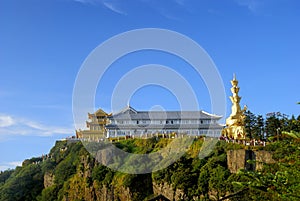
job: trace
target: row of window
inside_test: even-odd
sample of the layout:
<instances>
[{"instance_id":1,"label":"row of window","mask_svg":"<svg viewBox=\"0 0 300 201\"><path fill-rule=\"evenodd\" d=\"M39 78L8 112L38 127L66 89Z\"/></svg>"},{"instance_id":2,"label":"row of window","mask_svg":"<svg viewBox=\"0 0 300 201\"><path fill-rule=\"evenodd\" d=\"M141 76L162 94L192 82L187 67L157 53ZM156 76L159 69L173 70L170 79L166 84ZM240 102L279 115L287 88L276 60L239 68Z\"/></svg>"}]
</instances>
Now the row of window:
<instances>
[{"instance_id":1,"label":"row of window","mask_svg":"<svg viewBox=\"0 0 300 201\"><path fill-rule=\"evenodd\" d=\"M100 126L90 126L90 130L93 131L98 131L102 130Z\"/></svg>"},{"instance_id":2,"label":"row of window","mask_svg":"<svg viewBox=\"0 0 300 201\"><path fill-rule=\"evenodd\" d=\"M109 136L113 136L132 135L151 134L161 133L162 134L167 134L178 133L192 135L220 135L221 131L222 130L198 130L194 129L188 130L182 130L178 132L178 130L160 130L162 131L154 130L146 130L148 129L143 130L139 130L135 129L136 130L109 130L108 133Z\"/></svg>"},{"instance_id":3,"label":"row of window","mask_svg":"<svg viewBox=\"0 0 300 201\"><path fill-rule=\"evenodd\" d=\"M111 120L111 123L114 124L119 124L136 125L150 124L157 125L174 124L210 124L211 122L211 120ZM215 122L216 124L216 120L212 120L214 124Z\"/></svg>"}]
</instances>

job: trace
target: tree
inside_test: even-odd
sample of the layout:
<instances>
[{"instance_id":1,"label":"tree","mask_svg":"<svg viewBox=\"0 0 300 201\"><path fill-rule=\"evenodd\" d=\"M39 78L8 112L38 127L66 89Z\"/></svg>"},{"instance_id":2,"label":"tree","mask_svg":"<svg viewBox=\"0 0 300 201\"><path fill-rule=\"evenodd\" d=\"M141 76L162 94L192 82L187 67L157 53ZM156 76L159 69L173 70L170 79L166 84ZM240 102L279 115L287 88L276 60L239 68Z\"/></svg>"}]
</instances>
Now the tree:
<instances>
[{"instance_id":1,"label":"tree","mask_svg":"<svg viewBox=\"0 0 300 201\"><path fill-rule=\"evenodd\" d=\"M195 194L196 196L197 182L198 176L197 171L198 173L199 169L194 169L192 165L192 161L193 161L191 158L181 157L180 160L173 164L174 171L173 172L171 178L171 180L173 188L183 190L184 193L183 196L184 199L188 198L190 201Z\"/></svg>"},{"instance_id":2,"label":"tree","mask_svg":"<svg viewBox=\"0 0 300 201\"><path fill-rule=\"evenodd\" d=\"M260 139L263 139L264 138L265 124L264 119L262 115L258 115L256 119L256 137Z\"/></svg>"},{"instance_id":3,"label":"tree","mask_svg":"<svg viewBox=\"0 0 300 201\"><path fill-rule=\"evenodd\" d=\"M288 122L287 120L287 125L284 129L284 131L291 131L300 132L300 117L299 119L300 115L297 120L293 114L290 120L289 118Z\"/></svg>"},{"instance_id":4,"label":"tree","mask_svg":"<svg viewBox=\"0 0 300 201\"><path fill-rule=\"evenodd\" d=\"M53 185L47 188L43 189L42 193L37 198L38 201L53 201L57 200L57 196L59 189L57 185Z\"/></svg>"},{"instance_id":5,"label":"tree","mask_svg":"<svg viewBox=\"0 0 300 201\"><path fill-rule=\"evenodd\" d=\"M245 113L246 118L245 116L244 124L247 136L248 137L251 139L253 138L256 139L263 139L264 137L264 128L265 124L263 116L261 115L256 116L256 115L251 112L252 111L247 110Z\"/></svg>"},{"instance_id":6,"label":"tree","mask_svg":"<svg viewBox=\"0 0 300 201\"><path fill-rule=\"evenodd\" d=\"M216 200L219 200L222 195L223 197L226 193L226 189L227 183L226 181L230 174L228 170L228 169L225 168L219 165L216 168L212 169L211 174L211 176L209 180L209 188L212 192L216 192Z\"/></svg>"},{"instance_id":7,"label":"tree","mask_svg":"<svg viewBox=\"0 0 300 201\"><path fill-rule=\"evenodd\" d=\"M271 115L273 116L269 116L266 120L265 130L266 132L267 137L273 137L277 135L279 130L280 128L281 130L281 124L279 118L275 115Z\"/></svg>"},{"instance_id":8,"label":"tree","mask_svg":"<svg viewBox=\"0 0 300 201\"><path fill-rule=\"evenodd\" d=\"M76 173L76 166L74 165L71 157L67 157L67 158L58 164L55 169L55 183L59 185L61 185L72 175Z\"/></svg>"},{"instance_id":9,"label":"tree","mask_svg":"<svg viewBox=\"0 0 300 201\"><path fill-rule=\"evenodd\" d=\"M255 131L254 130L256 122L256 117L253 113L248 110L245 113L246 118L245 116L244 124L246 132L247 138L248 136L251 140L253 138L255 134L254 133Z\"/></svg>"},{"instance_id":10,"label":"tree","mask_svg":"<svg viewBox=\"0 0 300 201\"><path fill-rule=\"evenodd\" d=\"M206 197L208 197L209 187L209 180L210 176L209 171L207 168L207 165L206 165L202 167L201 170L198 180L198 190L200 193L201 194L205 196Z\"/></svg>"},{"instance_id":11,"label":"tree","mask_svg":"<svg viewBox=\"0 0 300 201\"><path fill-rule=\"evenodd\" d=\"M0 200L10 201L16 201L20 200L25 201L31 201L36 199L36 198L41 192L43 188L43 175L40 166L36 164L30 164L26 166L21 168L16 169L14 173L11 176L5 183L1 188L0 195Z\"/></svg>"},{"instance_id":12,"label":"tree","mask_svg":"<svg viewBox=\"0 0 300 201\"><path fill-rule=\"evenodd\" d=\"M6 171L1 171L0 176L0 186L5 183L7 179L11 176L14 171L15 170L4 170Z\"/></svg>"}]
</instances>

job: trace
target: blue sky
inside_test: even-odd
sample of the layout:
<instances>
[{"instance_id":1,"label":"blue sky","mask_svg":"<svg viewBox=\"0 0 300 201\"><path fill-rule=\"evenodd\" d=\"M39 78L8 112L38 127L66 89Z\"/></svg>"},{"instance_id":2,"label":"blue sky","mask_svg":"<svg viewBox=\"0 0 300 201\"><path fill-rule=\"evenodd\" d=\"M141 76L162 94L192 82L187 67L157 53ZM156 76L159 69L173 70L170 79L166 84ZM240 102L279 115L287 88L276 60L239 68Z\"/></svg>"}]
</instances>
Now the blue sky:
<instances>
[{"instance_id":1,"label":"blue sky","mask_svg":"<svg viewBox=\"0 0 300 201\"><path fill-rule=\"evenodd\" d=\"M202 46L212 58L218 69L223 80L227 95L230 95L230 80L235 72L240 82L242 101L254 113L264 115L269 112L280 111L289 115L299 115L300 107L295 102L300 101L299 92L300 56L300 2L296 0L226 0L222 1L210 0L112 0L0 0L0 117L0 169L13 167L25 159L47 153L57 139L75 134L72 113L72 93L75 80L81 65L90 52L101 43L115 35L129 30L145 28L159 28L172 30L188 36ZM96 97L96 105L110 110L110 94L113 86L122 75L135 66L153 63L171 66L189 81L200 101L199 107L209 112L210 108L209 96L204 84L200 78L195 76L185 63L173 56L163 53L149 51L142 53L137 53L116 62L104 78L103 85L99 86ZM132 106L145 111L155 105L162 105L165 109L176 110L178 105L172 94L163 88L149 86L141 89L135 93L130 102ZM228 112L230 108L229 98L227 99Z\"/></svg>"}]
</instances>

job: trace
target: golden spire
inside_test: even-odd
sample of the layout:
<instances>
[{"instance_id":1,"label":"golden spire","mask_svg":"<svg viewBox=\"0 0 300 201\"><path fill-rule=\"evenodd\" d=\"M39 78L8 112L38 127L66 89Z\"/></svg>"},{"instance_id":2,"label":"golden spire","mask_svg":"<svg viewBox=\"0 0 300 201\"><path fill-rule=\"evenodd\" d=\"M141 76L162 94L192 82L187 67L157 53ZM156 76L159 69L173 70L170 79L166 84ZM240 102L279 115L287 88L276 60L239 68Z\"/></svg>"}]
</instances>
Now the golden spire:
<instances>
[{"instance_id":1,"label":"golden spire","mask_svg":"<svg viewBox=\"0 0 300 201\"><path fill-rule=\"evenodd\" d=\"M232 86L231 88L232 96L230 96L230 99L232 103L231 112L230 116L226 119L226 126L228 127L223 130L223 135L224 135L231 138L238 139L244 139L245 137L244 118L245 118L244 113L246 109L241 110L240 103L241 98L238 94L239 90L238 83L238 81L235 74L233 74L233 78L231 81Z\"/></svg>"},{"instance_id":2,"label":"golden spire","mask_svg":"<svg viewBox=\"0 0 300 201\"><path fill-rule=\"evenodd\" d=\"M233 80L231 80L231 83L233 87L236 87L238 84L238 80L236 78L235 72L233 75Z\"/></svg>"}]
</instances>

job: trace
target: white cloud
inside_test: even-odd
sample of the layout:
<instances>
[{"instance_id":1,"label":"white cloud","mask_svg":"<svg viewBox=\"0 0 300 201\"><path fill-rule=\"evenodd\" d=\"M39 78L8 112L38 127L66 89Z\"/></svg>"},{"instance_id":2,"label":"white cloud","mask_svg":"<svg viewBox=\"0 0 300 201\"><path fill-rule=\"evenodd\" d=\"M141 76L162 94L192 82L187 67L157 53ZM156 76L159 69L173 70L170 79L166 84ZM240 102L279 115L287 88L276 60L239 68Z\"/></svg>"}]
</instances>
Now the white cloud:
<instances>
[{"instance_id":1,"label":"white cloud","mask_svg":"<svg viewBox=\"0 0 300 201\"><path fill-rule=\"evenodd\" d=\"M13 121L12 117L5 115L1 115L0 118L0 128L2 127L6 127L10 126L14 124L14 119Z\"/></svg>"},{"instance_id":2,"label":"white cloud","mask_svg":"<svg viewBox=\"0 0 300 201\"><path fill-rule=\"evenodd\" d=\"M47 125L42 124L38 122L22 118L18 118L10 115L6 115L0 114L0 136L18 135L39 136L51 136L57 134L61 134L72 135L74 132L74 128L70 126L71 127L63 127Z\"/></svg>"},{"instance_id":3,"label":"white cloud","mask_svg":"<svg viewBox=\"0 0 300 201\"><path fill-rule=\"evenodd\" d=\"M22 161L12 161L10 162L4 162L0 163L0 171L3 171L9 169L13 169L17 167L15 166L22 166Z\"/></svg>"},{"instance_id":4,"label":"white cloud","mask_svg":"<svg viewBox=\"0 0 300 201\"><path fill-rule=\"evenodd\" d=\"M11 166L22 166L22 162L24 161L14 161L6 163Z\"/></svg>"}]
</instances>

